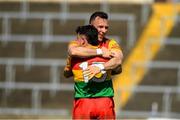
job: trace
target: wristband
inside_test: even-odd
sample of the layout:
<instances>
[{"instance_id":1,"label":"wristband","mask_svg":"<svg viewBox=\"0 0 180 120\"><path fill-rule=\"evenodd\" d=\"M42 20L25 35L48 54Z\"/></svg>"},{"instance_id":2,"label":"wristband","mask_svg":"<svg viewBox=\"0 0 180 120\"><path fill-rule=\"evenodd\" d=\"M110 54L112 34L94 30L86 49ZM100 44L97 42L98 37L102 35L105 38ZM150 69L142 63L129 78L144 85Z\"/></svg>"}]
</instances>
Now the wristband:
<instances>
[{"instance_id":1,"label":"wristband","mask_svg":"<svg viewBox=\"0 0 180 120\"><path fill-rule=\"evenodd\" d=\"M98 64L97 66L99 67L102 72L104 69L105 69L103 64Z\"/></svg>"},{"instance_id":2,"label":"wristband","mask_svg":"<svg viewBox=\"0 0 180 120\"><path fill-rule=\"evenodd\" d=\"M97 50L96 48L97 55L102 55L103 53L101 49L99 47Z\"/></svg>"},{"instance_id":3,"label":"wristband","mask_svg":"<svg viewBox=\"0 0 180 120\"><path fill-rule=\"evenodd\" d=\"M103 64L99 64L97 65L100 69L102 74L105 74L106 72Z\"/></svg>"}]
</instances>

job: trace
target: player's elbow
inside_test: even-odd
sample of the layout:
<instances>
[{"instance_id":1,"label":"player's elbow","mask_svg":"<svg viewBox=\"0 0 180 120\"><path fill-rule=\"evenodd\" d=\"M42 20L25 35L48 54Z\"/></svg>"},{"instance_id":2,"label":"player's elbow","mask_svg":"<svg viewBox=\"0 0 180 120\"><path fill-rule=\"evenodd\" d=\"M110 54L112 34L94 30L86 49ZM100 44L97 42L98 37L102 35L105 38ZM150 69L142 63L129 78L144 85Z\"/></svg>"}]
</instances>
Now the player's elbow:
<instances>
[{"instance_id":1,"label":"player's elbow","mask_svg":"<svg viewBox=\"0 0 180 120\"><path fill-rule=\"evenodd\" d=\"M121 65L122 63L121 59L116 59L115 65L116 63L115 67L116 65L116 67Z\"/></svg>"},{"instance_id":2,"label":"player's elbow","mask_svg":"<svg viewBox=\"0 0 180 120\"><path fill-rule=\"evenodd\" d=\"M73 76L73 74L72 69L66 66L64 69L64 77L68 78Z\"/></svg>"},{"instance_id":3,"label":"player's elbow","mask_svg":"<svg viewBox=\"0 0 180 120\"><path fill-rule=\"evenodd\" d=\"M65 78L69 78L73 76L73 75L72 71L64 71L64 76Z\"/></svg>"},{"instance_id":4,"label":"player's elbow","mask_svg":"<svg viewBox=\"0 0 180 120\"><path fill-rule=\"evenodd\" d=\"M122 73L122 65L120 65L118 66L112 70L111 74L114 75L116 75Z\"/></svg>"}]
</instances>

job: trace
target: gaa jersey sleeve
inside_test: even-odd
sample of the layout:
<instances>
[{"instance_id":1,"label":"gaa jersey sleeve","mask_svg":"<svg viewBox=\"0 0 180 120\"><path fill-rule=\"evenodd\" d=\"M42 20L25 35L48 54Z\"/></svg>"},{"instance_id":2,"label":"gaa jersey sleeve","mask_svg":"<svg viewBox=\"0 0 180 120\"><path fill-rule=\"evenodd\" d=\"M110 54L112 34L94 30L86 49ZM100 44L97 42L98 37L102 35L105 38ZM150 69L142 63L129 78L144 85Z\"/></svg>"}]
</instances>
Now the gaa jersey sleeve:
<instances>
[{"instance_id":1,"label":"gaa jersey sleeve","mask_svg":"<svg viewBox=\"0 0 180 120\"><path fill-rule=\"evenodd\" d=\"M109 42L108 49L114 50L118 50L122 51L122 50L119 44L113 39L112 38Z\"/></svg>"},{"instance_id":2,"label":"gaa jersey sleeve","mask_svg":"<svg viewBox=\"0 0 180 120\"><path fill-rule=\"evenodd\" d=\"M77 40L74 40L70 41L70 42L68 46L72 45L76 46L80 45L79 44Z\"/></svg>"}]
</instances>

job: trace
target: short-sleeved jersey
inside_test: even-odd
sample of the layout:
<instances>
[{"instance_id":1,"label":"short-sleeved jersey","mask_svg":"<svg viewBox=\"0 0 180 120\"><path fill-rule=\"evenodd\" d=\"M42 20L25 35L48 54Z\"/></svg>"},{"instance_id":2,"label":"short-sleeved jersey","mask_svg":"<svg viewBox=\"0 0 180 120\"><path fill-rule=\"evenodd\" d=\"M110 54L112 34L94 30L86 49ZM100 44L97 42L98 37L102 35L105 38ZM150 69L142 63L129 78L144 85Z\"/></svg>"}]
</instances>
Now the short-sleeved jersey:
<instances>
[{"instance_id":1,"label":"short-sleeved jersey","mask_svg":"<svg viewBox=\"0 0 180 120\"><path fill-rule=\"evenodd\" d=\"M74 79L75 85L74 83L75 94L75 98L82 98L99 97L113 97L114 95L113 87L111 77L111 70L106 71L106 73L101 76L103 77L98 78L94 77L86 83L83 78L83 71L81 67L80 66L81 63L86 61L87 63L88 61L88 65L92 65L95 61L96 63L101 62L107 62L109 59L98 56L94 57L90 57L86 58L74 57L71 58L71 65L68 65L72 67L73 77L74 75ZM95 47L93 46L88 46L94 48L98 48L105 47L112 50L121 50L120 46L118 45L116 41L111 39L112 40L106 40L106 41L101 43L100 45ZM75 44L75 42L74 41L69 44Z\"/></svg>"}]
</instances>

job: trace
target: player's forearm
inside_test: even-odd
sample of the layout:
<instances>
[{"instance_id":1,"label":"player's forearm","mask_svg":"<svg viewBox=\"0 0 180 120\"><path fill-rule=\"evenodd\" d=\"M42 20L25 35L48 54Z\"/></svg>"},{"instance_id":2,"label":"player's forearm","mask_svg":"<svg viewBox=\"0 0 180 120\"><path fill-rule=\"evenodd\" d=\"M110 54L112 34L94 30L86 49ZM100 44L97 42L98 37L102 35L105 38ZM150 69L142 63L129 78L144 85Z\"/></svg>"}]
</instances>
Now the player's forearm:
<instances>
[{"instance_id":1,"label":"player's forearm","mask_svg":"<svg viewBox=\"0 0 180 120\"><path fill-rule=\"evenodd\" d=\"M116 68L122 64L122 62L123 56L122 51L119 51L115 53L114 57L111 58L108 62L104 63L104 69L107 70L111 70Z\"/></svg>"},{"instance_id":2,"label":"player's forearm","mask_svg":"<svg viewBox=\"0 0 180 120\"><path fill-rule=\"evenodd\" d=\"M70 56L86 57L95 56L99 55L97 54L97 50L95 49L84 47L75 47L73 48L69 48L68 52Z\"/></svg>"},{"instance_id":3,"label":"player's forearm","mask_svg":"<svg viewBox=\"0 0 180 120\"><path fill-rule=\"evenodd\" d=\"M119 66L120 64L121 66L121 62L122 63L120 59L114 58L113 58L108 61L109 62L104 63L104 69L107 70L111 70Z\"/></svg>"}]
</instances>

